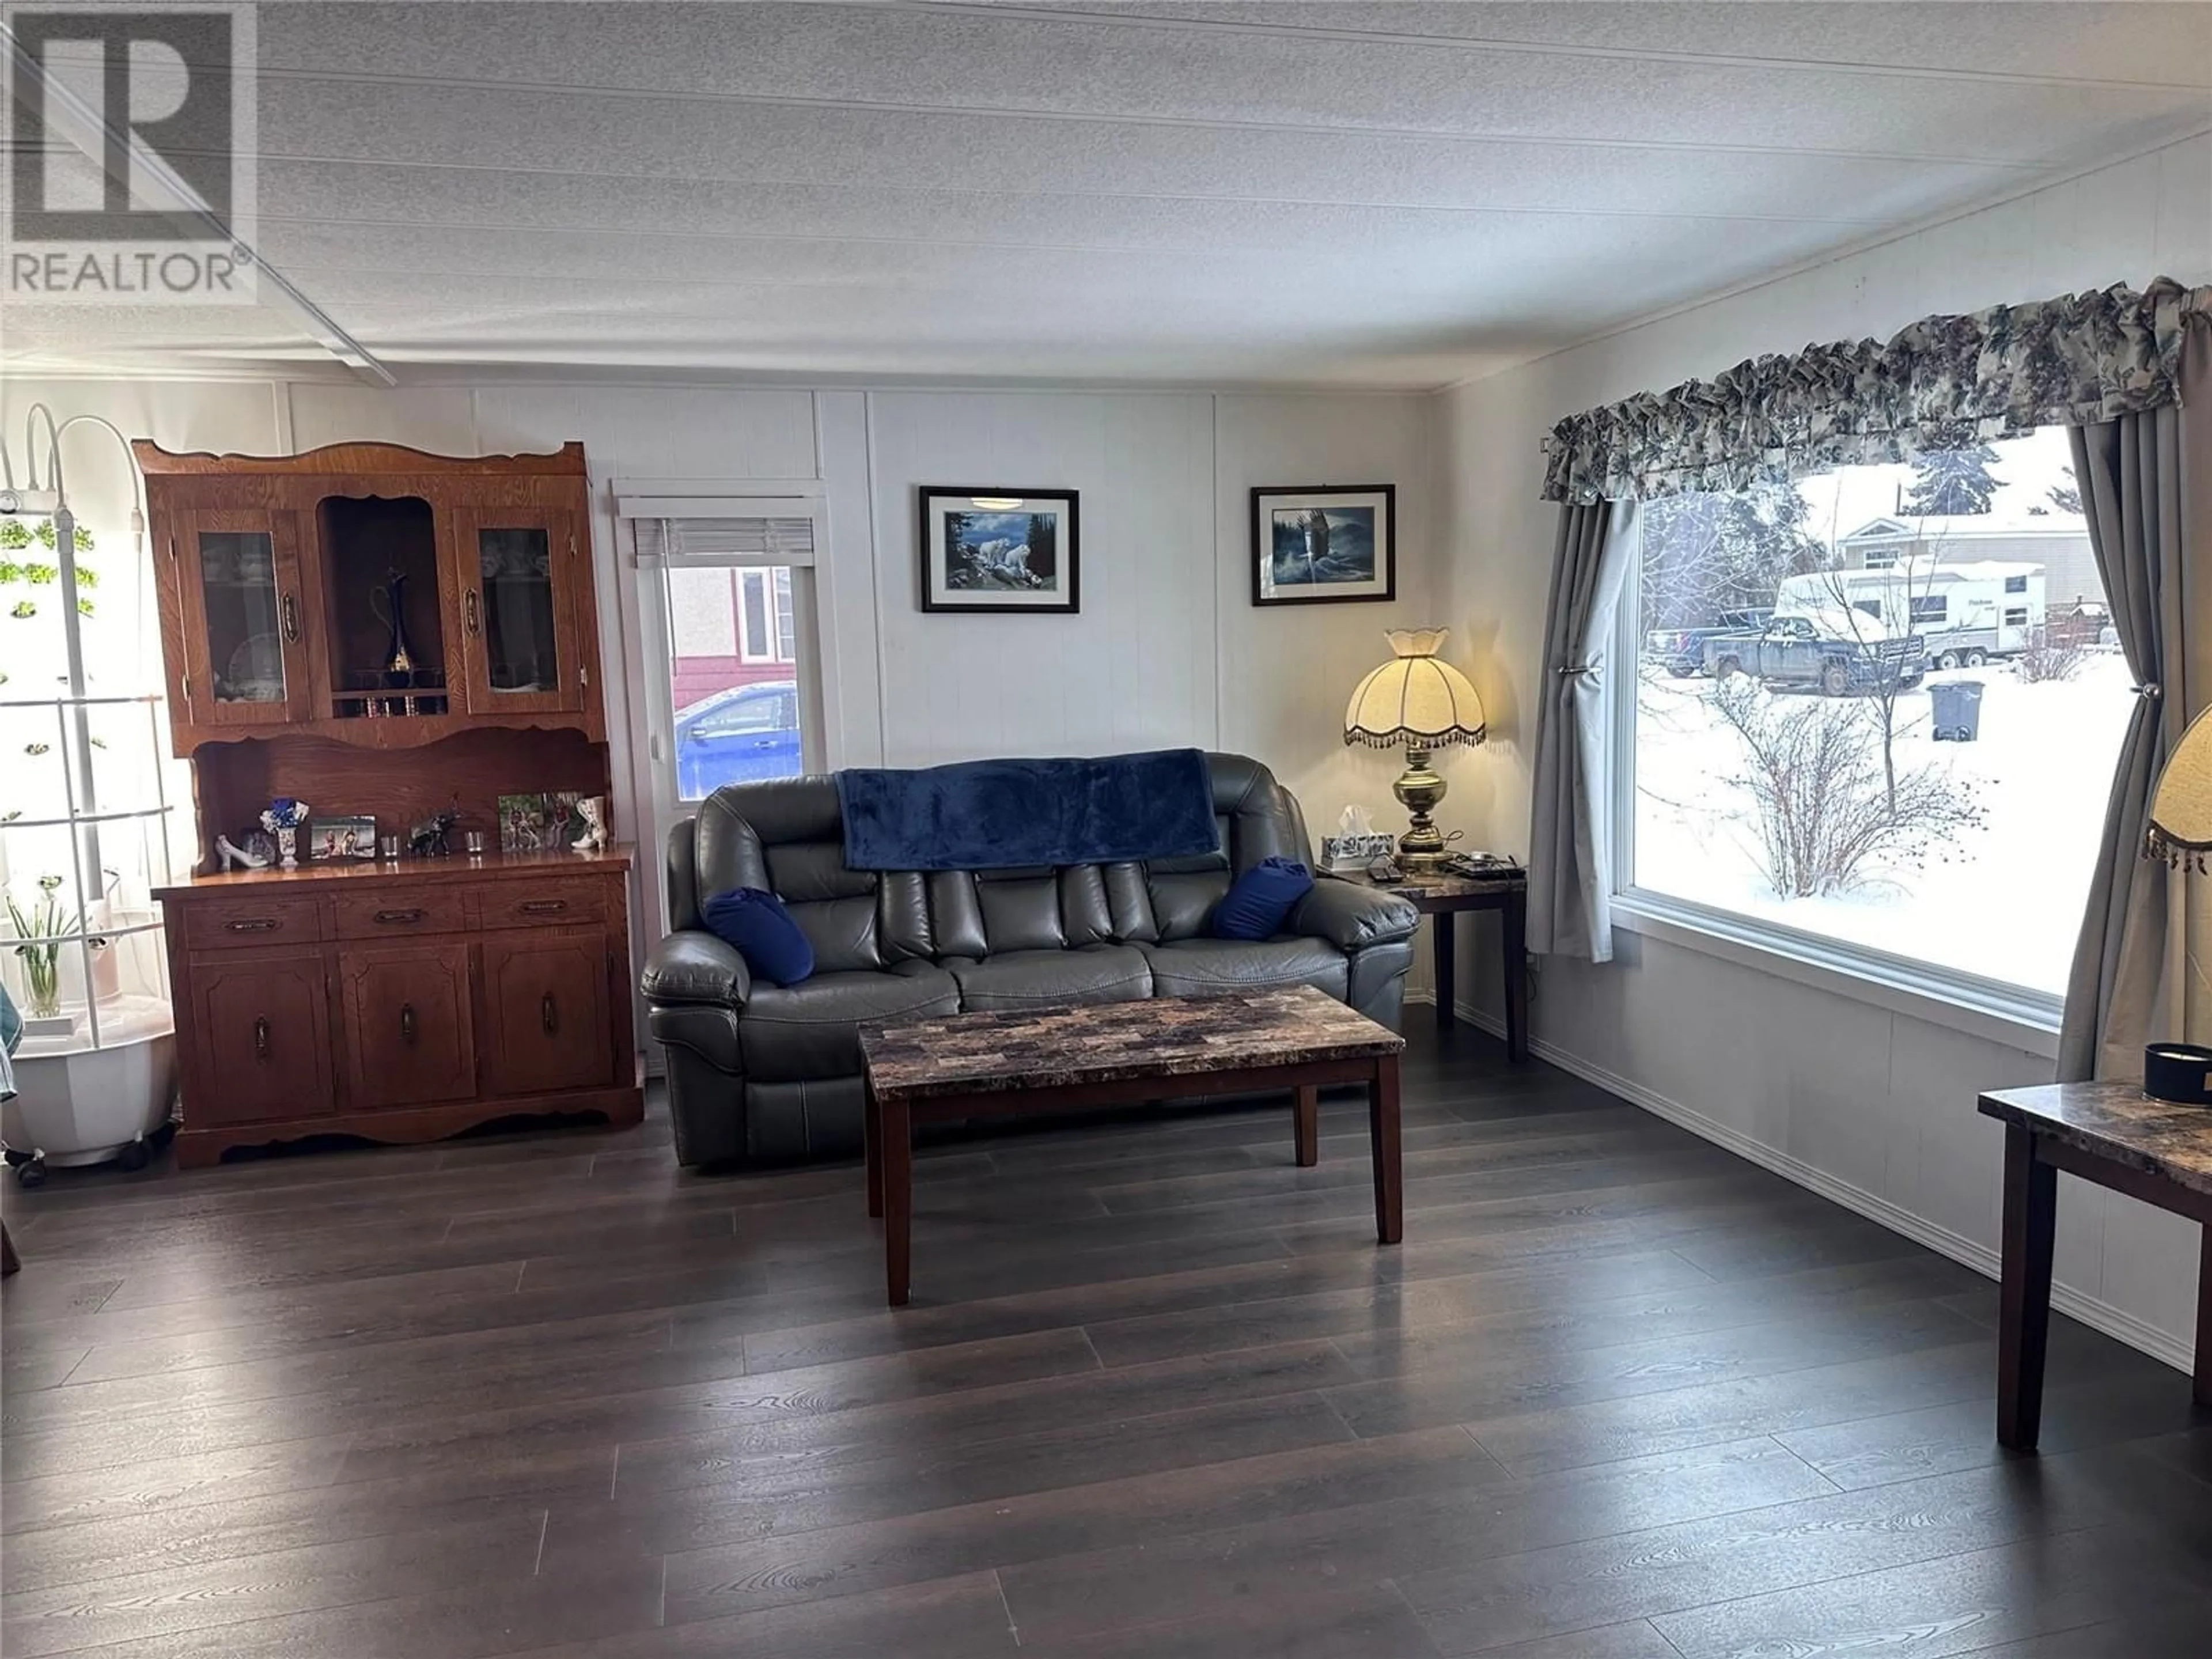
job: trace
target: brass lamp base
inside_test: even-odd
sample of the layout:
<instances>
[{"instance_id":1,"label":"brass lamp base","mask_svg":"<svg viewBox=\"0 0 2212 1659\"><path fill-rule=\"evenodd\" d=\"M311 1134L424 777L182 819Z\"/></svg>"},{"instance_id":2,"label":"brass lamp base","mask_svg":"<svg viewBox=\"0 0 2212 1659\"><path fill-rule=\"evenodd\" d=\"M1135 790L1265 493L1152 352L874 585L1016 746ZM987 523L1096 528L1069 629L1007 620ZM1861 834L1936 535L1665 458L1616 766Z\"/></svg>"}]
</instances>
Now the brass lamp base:
<instances>
[{"instance_id":1,"label":"brass lamp base","mask_svg":"<svg viewBox=\"0 0 2212 1659\"><path fill-rule=\"evenodd\" d=\"M1410 745L1406 751L1407 769L1393 785L1393 793L1409 812L1409 828L1398 842L1398 863L1406 869L1431 869L1440 866L1446 855L1444 837L1433 824L1431 815L1447 793L1447 781L1431 769L1430 749Z\"/></svg>"}]
</instances>

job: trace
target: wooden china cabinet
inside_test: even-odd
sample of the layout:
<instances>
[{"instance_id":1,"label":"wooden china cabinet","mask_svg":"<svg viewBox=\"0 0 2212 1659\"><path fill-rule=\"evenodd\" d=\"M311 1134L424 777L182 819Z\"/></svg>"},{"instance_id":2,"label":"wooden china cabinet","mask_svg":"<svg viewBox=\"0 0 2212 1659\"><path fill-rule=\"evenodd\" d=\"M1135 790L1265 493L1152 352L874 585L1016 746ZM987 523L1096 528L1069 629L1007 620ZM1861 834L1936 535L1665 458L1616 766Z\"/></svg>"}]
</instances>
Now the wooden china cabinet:
<instances>
[{"instance_id":1,"label":"wooden china cabinet","mask_svg":"<svg viewBox=\"0 0 2212 1659\"><path fill-rule=\"evenodd\" d=\"M641 1078L629 990L629 849L500 851L499 797L563 793L606 797L609 785L583 452L457 459L380 444L343 444L286 459L171 453L142 440L134 447L147 483L174 750L193 763L201 842L197 874L163 890L182 1079L181 1164L210 1163L233 1147L328 1134L421 1141L504 1117L578 1113L625 1125L641 1116ZM400 838L443 810L457 814L447 854L313 860L302 831L298 868L216 871L216 836L240 842L273 798L307 802L309 821L374 817L379 836ZM493 850L465 853L471 830Z\"/></svg>"}]
</instances>

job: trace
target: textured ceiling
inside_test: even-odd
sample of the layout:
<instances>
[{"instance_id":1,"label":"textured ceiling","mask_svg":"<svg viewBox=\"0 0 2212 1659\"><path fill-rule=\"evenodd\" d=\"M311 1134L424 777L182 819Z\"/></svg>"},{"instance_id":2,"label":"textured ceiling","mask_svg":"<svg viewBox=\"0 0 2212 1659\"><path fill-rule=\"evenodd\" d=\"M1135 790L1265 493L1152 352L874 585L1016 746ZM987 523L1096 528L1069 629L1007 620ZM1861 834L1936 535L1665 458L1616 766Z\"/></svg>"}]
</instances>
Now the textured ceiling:
<instances>
[{"instance_id":1,"label":"textured ceiling","mask_svg":"<svg viewBox=\"0 0 2212 1659\"><path fill-rule=\"evenodd\" d=\"M1628 4L556 5L264 3L259 9L259 248L322 311L403 378L433 366L550 365L788 373L1429 386L1483 372L1643 315L2212 124L2212 5ZM77 310L9 305L0 323L8 367L163 369L331 362L292 311Z\"/></svg>"}]
</instances>

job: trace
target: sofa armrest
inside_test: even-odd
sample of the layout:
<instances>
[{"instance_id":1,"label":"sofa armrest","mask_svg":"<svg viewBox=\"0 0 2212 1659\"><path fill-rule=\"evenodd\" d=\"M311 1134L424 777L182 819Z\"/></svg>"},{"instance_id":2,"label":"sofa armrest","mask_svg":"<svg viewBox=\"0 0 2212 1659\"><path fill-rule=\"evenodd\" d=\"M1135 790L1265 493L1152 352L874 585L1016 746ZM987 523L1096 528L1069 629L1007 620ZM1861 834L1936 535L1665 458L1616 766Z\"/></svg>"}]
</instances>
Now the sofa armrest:
<instances>
[{"instance_id":1,"label":"sofa armrest","mask_svg":"<svg viewBox=\"0 0 2212 1659\"><path fill-rule=\"evenodd\" d=\"M1295 908L1286 921L1286 931L1297 935L1322 939L1347 952L1412 937L1419 917L1413 905L1401 896L1324 876Z\"/></svg>"},{"instance_id":2,"label":"sofa armrest","mask_svg":"<svg viewBox=\"0 0 2212 1659\"><path fill-rule=\"evenodd\" d=\"M690 928L670 933L649 948L640 982L647 1000L656 1005L705 1004L742 1008L750 996L751 975L743 958L734 947L710 932Z\"/></svg>"}]
</instances>

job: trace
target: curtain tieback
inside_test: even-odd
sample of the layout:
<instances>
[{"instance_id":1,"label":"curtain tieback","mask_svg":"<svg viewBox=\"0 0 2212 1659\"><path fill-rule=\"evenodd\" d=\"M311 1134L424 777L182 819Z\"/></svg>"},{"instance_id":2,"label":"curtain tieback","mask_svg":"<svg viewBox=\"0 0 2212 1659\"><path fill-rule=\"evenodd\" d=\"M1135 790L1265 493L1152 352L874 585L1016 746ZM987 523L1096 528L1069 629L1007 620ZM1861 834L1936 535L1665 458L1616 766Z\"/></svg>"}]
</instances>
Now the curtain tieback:
<instances>
[{"instance_id":1,"label":"curtain tieback","mask_svg":"<svg viewBox=\"0 0 2212 1659\"><path fill-rule=\"evenodd\" d=\"M2163 697L2163 688L2159 683L2148 682L2137 684L2131 688L2134 694L2138 696L2155 701Z\"/></svg>"}]
</instances>

